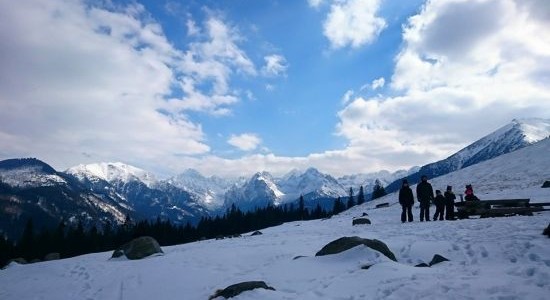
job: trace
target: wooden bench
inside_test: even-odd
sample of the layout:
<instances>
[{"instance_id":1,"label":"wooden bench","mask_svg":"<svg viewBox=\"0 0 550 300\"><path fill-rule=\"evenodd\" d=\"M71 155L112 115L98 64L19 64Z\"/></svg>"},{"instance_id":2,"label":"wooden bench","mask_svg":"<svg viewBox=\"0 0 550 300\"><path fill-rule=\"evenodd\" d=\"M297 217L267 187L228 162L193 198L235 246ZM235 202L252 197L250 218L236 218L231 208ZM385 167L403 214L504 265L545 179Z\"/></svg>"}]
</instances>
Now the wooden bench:
<instances>
[{"instance_id":1,"label":"wooden bench","mask_svg":"<svg viewBox=\"0 0 550 300\"><path fill-rule=\"evenodd\" d=\"M478 215L483 218L488 217L497 217L515 215L531 215L535 212L542 211L544 210L545 203L540 204L538 203L532 205L529 203L531 199L500 199L496 200L465 201L455 203L457 210L457 218L463 219L473 215Z\"/></svg>"}]
</instances>

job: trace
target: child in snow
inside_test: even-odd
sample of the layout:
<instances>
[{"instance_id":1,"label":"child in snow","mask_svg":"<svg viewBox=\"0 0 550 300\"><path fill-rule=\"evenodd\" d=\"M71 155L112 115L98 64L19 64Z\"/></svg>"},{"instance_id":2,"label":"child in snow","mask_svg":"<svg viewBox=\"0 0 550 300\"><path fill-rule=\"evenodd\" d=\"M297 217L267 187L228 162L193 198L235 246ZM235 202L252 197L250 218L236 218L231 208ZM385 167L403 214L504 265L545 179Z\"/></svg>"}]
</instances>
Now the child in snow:
<instances>
[{"instance_id":1,"label":"child in snow","mask_svg":"<svg viewBox=\"0 0 550 300\"><path fill-rule=\"evenodd\" d=\"M465 196L465 200L468 201L478 201L479 199L474 195L473 188L471 184L467 184L469 185L466 185Z\"/></svg>"},{"instance_id":2,"label":"child in snow","mask_svg":"<svg viewBox=\"0 0 550 300\"><path fill-rule=\"evenodd\" d=\"M439 220L443 220L444 218L445 202L445 198L442 194L440 190L436 190L436 196L434 200L434 203L436 207L436 211L433 218L434 221L438 219L439 216Z\"/></svg>"},{"instance_id":3,"label":"child in snow","mask_svg":"<svg viewBox=\"0 0 550 300\"><path fill-rule=\"evenodd\" d=\"M452 190L452 186L447 186L446 191L444 194L445 200L445 210L446 214L445 219L448 220L454 220L454 202L456 198L456 197Z\"/></svg>"}]
</instances>

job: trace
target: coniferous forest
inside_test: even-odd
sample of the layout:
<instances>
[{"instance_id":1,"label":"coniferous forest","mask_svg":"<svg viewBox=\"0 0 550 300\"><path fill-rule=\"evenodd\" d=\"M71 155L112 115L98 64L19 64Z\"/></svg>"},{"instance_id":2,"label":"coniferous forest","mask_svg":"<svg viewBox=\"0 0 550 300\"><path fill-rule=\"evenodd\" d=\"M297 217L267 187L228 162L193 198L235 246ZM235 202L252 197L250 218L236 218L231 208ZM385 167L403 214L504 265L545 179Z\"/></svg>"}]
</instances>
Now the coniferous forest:
<instances>
[{"instance_id":1,"label":"coniferous forest","mask_svg":"<svg viewBox=\"0 0 550 300\"><path fill-rule=\"evenodd\" d=\"M28 220L21 238L16 241L10 241L4 237L0 237L0 266L4 266L12 260L28 262L35 262L47 259L47 256L58 258L66 258L89 253L111 251L135 238L142 236L150 236L156 239L161 246L167 246L192 242L205 239L233 237L238 237L244 233L282 224L282 223L300 220L309 220L326 218L344 211L348 207L339 199L335 200L333 210L328 212L324 210L318 204L314 210L305 209L303 197L299 197L298 208L293 205L286 205L277 207L271 206L244 213L234 205L222 216L210 217L204 217L194 226L189 223L185 225L176 225L159 217L154 221L143 220L135 223L128 215L123 225L105 224L101 229L95 226L85 229L81 221L74 225L66 225L69 223L62 220L55 229L34 228L32 219ZM360 203L365 200L359 199L353 203Z\"/></svg>"}]
</instances>

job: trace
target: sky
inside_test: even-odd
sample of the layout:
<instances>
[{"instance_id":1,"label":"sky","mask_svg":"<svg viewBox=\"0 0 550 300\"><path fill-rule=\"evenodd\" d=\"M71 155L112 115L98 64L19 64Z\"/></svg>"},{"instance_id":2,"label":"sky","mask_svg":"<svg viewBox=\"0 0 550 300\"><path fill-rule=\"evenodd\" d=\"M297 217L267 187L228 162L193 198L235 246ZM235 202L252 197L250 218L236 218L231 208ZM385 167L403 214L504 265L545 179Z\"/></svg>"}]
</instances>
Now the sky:
<instances>
[{"instance_id":1,"label":"sky","mask_svg":"<svg viewBox=\"0 0 550 300\"><path fill-rule=\"evenodd\" d=\"M36 156L60 171L78 164L121 161L168 177L191 167L206 175L239 176L265 170L279 176L293 169L313 167L335 176L410 168L443 159L516 118L550 118L550 23L550 2L543 0L452 0L430 1L365 0L185 0L88 0L0 0L0 159Z\"/></svg>"}]
</instances>

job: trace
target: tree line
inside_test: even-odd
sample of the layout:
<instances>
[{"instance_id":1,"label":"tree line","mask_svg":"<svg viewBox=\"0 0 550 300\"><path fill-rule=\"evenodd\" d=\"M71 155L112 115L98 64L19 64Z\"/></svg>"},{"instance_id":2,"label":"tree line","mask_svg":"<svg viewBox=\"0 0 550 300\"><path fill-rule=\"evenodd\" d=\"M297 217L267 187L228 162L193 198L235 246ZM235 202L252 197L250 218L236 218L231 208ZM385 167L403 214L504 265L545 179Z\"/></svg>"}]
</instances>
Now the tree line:
<instances>
[{"instance_id":1,"label":"tree line","mask_svg":"<svg viewBox=\"0 0 550 300\"><path fill-rule=\"evenodd\" d=\"M11 259L22 258L29 262L43 260L47 254L58 253L59 258L66 258L89 253L101 252L113 250L135 238L142 236L150 236L156 239L161 246L167 246L187 243L205 239L228 237L282 224L286 222L328 218L354 206L364 203L366 198L362 186L356 197L351 187L347 199L338 198L334 200L332 210L325 210L319 204L313 209L306 208L304 199L301 195L296 206L292 204L279 206L270 206L259 208L253 211L243 212L233 204L222 216L202 217L194 227L190 222L178 225L159 217L155 220L142 220L135 223L128 215L123 225L114 225L108 222L100 228L96 226L85 229L81 221L74 225L67 225L69 222L61 221L55 229L35 230L32 218L28 220L20 240L11 241L4 237L0 237L0 266L6 265Z\"/></svg>"}]
</instances>

